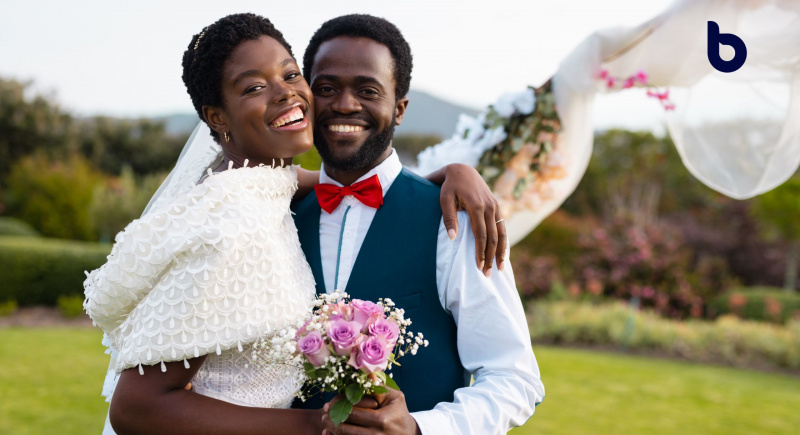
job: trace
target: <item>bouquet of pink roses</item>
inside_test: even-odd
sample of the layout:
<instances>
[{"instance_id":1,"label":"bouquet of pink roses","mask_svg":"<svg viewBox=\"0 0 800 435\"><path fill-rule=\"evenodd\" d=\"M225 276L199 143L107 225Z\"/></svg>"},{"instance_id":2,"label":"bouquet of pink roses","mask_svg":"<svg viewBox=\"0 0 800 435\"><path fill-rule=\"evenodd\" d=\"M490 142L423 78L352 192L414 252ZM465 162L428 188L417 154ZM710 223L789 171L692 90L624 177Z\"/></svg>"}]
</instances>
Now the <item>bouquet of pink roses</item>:
<instances>
[{"instance_id":1,"label":"bouquet of pink roses","mask_svg":"<svg viewBox=\"0 0 800 435\"><path fill-rule=\"evenodd\" d=\"M317 392L335 392L345 397L331 406L330 415L336 425L347 419L353 407L366 394L381 394L387 392L386 386L399 390L397 384L384 371L397 364L398 358L408 353L415 354L420 346L428 346L421 333L415 335L407 329L412 320L404 318L404 309L396 308L390 299L381 299L376 303L355 299L350 301L346 293L337 291L331 294L321 295L315 300L313 313L298 329L287 328L255 344L254 356L257 361L260 353L263 362L303 365L308 381L298 395L302 400Z\"/></svg>"}]
</instances>

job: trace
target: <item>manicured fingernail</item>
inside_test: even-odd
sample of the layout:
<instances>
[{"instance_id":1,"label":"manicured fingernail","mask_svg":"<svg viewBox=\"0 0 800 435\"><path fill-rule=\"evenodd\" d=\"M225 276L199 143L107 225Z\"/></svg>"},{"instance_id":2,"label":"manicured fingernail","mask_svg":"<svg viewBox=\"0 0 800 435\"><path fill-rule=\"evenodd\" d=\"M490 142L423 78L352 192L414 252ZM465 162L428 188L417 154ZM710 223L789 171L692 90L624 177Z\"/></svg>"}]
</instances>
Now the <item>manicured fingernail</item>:
<instances>
[{"instance_id":1,"label":"manicured fingernail","mask_svg":"<svg viewBox=\"0 0 800 435\"><path fill-rule=\"evenodd\" d=\"M454 240L454 239L456 236L456 231L453 229L449 229L448 231L448 235L450 239L450 240Z\"/></svg>"},{"instance_id":2,"label":"manicured fingernail","mask_svg":"<svg viewBox=\"0 0 800 435\"><path fill-rule=\"evenodd\" d=\"M490 277L492 269L487 269L485 272L485 276L488 278Z\"/></svg>"},{"instance_id":3,"label":"manicured fingernail","mask_svg":"<svg viewBox=\"0 0 800 435\"><path fill-rule=\"evenodd\" d=\"M503 271L504 269L504 261L501 260L498 265L498 270Z\"/></svg>"},{"instance_id":4,"label":"manicured fingernail","mask_svg":"<svg viewBox=\"0 0 800 435\"><path fill-rule=\"evenodd\" d=\"M479 264L479 269L483 270L485 262L483 261L482 260Z\"/></svg>"}]
</instances>

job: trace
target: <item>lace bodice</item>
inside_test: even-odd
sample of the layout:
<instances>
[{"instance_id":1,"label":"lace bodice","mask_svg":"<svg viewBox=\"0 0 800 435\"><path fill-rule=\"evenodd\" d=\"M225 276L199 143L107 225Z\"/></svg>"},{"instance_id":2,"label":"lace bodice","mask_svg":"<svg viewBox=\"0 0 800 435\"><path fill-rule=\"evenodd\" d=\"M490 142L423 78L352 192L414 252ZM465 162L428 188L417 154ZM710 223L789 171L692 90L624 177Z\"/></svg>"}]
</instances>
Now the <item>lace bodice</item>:
<instances>
[{"instance_id":1,"label":"lace bodice","mask_svg":"<svg viewBox=\"0 0 800 435\"><path fill-rule=\"evenodd\" d=\"M228 170L209 177L203 182L131 223L120 233L105 265L89 274L85 282L86 309L93 320L106 333L106 341L116 354L116 372L135 366L185 360L202 355L209 355L193 381L198 392L236 403L258 406L285 406L300 385L300 373L285 367L245 367L250 361L250 346L256 339L305 317L313 298L315 282L301 249L288 205L297 186L295 168L256 167Z\"/></svg>"}]
</instances>

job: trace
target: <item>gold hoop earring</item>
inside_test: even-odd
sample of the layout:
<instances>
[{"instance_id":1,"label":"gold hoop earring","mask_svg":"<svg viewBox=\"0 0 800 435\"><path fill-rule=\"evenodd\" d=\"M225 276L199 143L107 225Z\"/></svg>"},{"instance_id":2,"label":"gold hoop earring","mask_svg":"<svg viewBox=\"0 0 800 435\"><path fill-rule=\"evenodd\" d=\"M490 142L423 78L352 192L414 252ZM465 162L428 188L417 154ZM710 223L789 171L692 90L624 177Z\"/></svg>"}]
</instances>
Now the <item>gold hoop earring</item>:
<instances>
[{"instance_id":1,"label":"gold hoop earring","mask_svg":"<svg viewBox=\"0 0 800 435\"><path fill-rule=\"evenodd\" d=\"M230 137L228 133L229 132L225 132L223 133L224 137L224 138L226 142L230 142Z\"/></svg>"}]
</instances>

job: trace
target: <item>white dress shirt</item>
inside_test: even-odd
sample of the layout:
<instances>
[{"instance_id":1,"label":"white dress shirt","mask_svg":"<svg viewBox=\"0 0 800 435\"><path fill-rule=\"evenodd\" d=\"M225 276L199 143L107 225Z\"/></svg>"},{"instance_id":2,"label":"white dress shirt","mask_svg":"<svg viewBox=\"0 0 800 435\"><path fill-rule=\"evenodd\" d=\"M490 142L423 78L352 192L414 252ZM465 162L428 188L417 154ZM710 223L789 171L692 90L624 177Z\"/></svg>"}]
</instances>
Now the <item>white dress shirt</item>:
<instances>
[{"instance_id":1,"label":"white dress shirt","mask_svg":"<svg viewBox=\"0 0 800 435\"><path fill-rule=\"evenodd\" d=\"M454 240L450 240L443 222L440 223L437 245L437 264L436 275L439 299L444 309L452 315L457 325L457 345L461 363L474 377L472 386L456 389L453 402L439 403L431 410L412 413L423 434L505 434L509 429L524 424L533 413L535 405L544 399L544 390L536 360L531 347L527 323L508 259L502 272L494 265L489 279L477 267L475 256L475 242L467 213L458 212L459 232ZM356 258L377 210L348 195L332 214L322 211L320 219L320 246L325 287L328 292L346 287ZM389 157L358 180L362 180L378 174L384 196L403 168L395 151ZM320 182L342 185L328 176L323 167L320 171Z\"/></svg>"}]
</instances>

